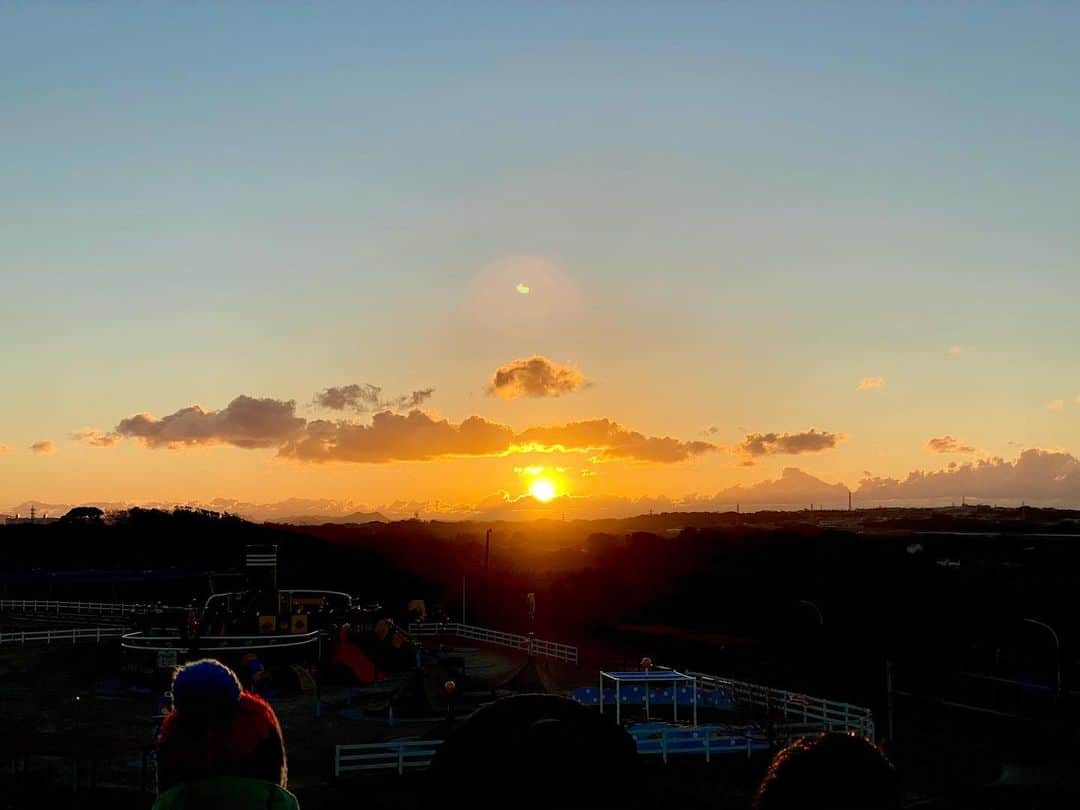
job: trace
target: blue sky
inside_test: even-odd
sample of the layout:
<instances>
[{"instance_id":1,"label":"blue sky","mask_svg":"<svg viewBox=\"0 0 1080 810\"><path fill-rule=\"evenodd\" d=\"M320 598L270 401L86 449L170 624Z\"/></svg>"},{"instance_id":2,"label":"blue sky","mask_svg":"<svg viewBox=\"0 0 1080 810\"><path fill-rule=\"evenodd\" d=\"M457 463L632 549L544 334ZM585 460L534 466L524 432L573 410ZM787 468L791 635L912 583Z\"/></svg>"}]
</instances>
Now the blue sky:
<instances>
[{"instance_id":1,"label":"blue sky","mask_svg":"<svg viewBox=\"0 0 1080 810\"><path fill-rule=\"evenodd\" d=\"M650 434L692 437L713 424L732 442L744 432L828 428L850 436L841 450L798 464L831 480L852 480L864 469L895 475L929 463L921 443L932 434L962 434L988 452L1012 455L1014 445L1080 450L1080 327L1074 313L1080 282L1075 211L1080 210L1079 7L1067 4L460 4L447 5L5 6L0 18L0 373L12 383L0 411L0 442L20 451L0 460L0 484L29 497L54 481L61 459L22 459L27 444L91 425L105 430L138 410L162 415L196 402L218 409L240 393L306 401L321 387L360 381L405 391L433 384L437 411L456 421L475 413L515 425L605 416ZM484 324L461 301L483 267L519 255L541 256L566 272L580 305L538 320ZM533 353L577 364L596 384L578 398L504 404L482 395L493 368ZM99 497L100 453L69 447L62 497ZM299 489L402 486L382 468L295 480ZM763 473L716 465L679 473L666 488L710 487ZM235 481L206 479L229 448L190 464L191 497L231 493ZM108 472L115 499L146 479ZM859 378L881 375L888 385L872 395L853 393ZM127 466L166 465L127 447ZM650 495L668 479L640 473ZM262 471L263 457L227 463Z\"/></svg>"}]
</instances>

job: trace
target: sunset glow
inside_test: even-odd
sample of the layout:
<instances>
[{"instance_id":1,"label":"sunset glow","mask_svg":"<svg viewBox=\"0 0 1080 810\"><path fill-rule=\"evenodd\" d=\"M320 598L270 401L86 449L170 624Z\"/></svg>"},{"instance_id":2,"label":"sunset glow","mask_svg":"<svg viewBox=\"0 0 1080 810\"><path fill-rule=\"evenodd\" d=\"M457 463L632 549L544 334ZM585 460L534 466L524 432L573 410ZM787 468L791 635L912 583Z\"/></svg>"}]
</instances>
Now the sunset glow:
<instances>
[{"instance_id":1,"label":"sunset glow","mask_svg":"<svg viewBox=\"0 0 1080 810\"><path fill-rule=\"evenodd\" d=\"M957 24L949 7L876 4L855 15L843 6L793 4L774 20L745 4L630 4L616 13L603 4L539 4L422 14L398 5L306 15L284 4L259 11L266 28L252 41L250 12L240 6L83 10L94 23L25 3L6 8L0 66L5 101L0 153L9 156L5 239L0 240L0 368L24 385L0 407L0 513L81 505L191 504L259 517L377 512L389 518L514 519L517 498L567 498L567 514L594 517L673 511L835 507L856 503L930 505L958 500L1080 506L1080 321L1073 310L1080 295L1080 233L1064 213L1080 207L1074 159L1080 108L1073 100L1080 52L1058 35L1077 23L1075 6L1026 17L1020 6L985 10L984 28ZM923 57L963 53L963 72ZM514 465L546 467L543 477L516 474Z\"/></svg>"},{"instance_id":2,"label":"sunset glow","mask_svg":"<svg viewBox=\"0 0 1080 810\"><path fill-rule=\"evenodd\" d=\"M538 478L531 482L529 489L530 495L538 501L545 503L552 501L557 495L557 488L554 482L545 478Z\"/></svg>"}]
</instances>

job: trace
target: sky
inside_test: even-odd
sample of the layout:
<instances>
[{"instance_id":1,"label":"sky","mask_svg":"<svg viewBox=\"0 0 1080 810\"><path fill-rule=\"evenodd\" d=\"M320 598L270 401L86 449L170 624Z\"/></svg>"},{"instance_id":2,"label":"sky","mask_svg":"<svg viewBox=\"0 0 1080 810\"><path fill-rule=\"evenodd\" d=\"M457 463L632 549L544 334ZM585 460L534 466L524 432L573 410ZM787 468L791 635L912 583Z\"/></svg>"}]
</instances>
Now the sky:
<instances>
[{"instance_id":1,"label":"sky","mask_svg":"<svg viewBox=\"0 0 1080 810\"><path fill-rule=\"evenodd\" d=\"M1080 8L1073 4L545 3L481 4L4 5L0 10L0 311L0 510L24 503L214 503L459 514L538 506L528 495L537 478L556 487L555 508L588 514L675 504L844 502L849 488L864 500L981 498L1080 505L1080 266L1080 153Z\"/></svg>"}]
</instances>

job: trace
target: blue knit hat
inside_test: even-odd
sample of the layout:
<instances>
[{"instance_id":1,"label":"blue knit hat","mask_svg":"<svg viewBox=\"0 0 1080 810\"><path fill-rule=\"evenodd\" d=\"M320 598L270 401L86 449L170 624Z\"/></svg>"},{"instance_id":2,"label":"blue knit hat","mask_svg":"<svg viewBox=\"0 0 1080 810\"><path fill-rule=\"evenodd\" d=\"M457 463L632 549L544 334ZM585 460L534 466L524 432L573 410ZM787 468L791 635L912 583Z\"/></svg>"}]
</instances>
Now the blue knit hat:
<instances>
[{"instance_id":1,"label":"blue knit hat","mask_svg":"<svg viewBox=\"0 0 1080 810\"><path fill-rule=\"evenodd\" d=\"M239 705L242 687L234 672L216 660L206 659L190 663L178 669L173 678L172 692L175 709L182 716L211 716L232 711Z\"/></svg>"}]
</instances>

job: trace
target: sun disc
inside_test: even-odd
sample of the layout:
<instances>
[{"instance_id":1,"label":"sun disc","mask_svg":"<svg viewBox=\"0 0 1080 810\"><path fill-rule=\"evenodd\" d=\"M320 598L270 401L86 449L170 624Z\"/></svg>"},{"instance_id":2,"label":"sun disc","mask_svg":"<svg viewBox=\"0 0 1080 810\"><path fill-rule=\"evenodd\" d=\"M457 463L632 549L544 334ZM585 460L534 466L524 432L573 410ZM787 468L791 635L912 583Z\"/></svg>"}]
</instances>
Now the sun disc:
<instances>
[{"instance_id":1,"label":"sun disc","mask_svg":"<svg viewBox=\"0 0 1080 810\"><path fill-rule=\"evenodd\" d=\"M545 479L537 479L532 482L529 487L530 494L538 501L545 503L549 502L555 498L557 493L556 488L554 483Z\"/></svg>"}]
</instances>

